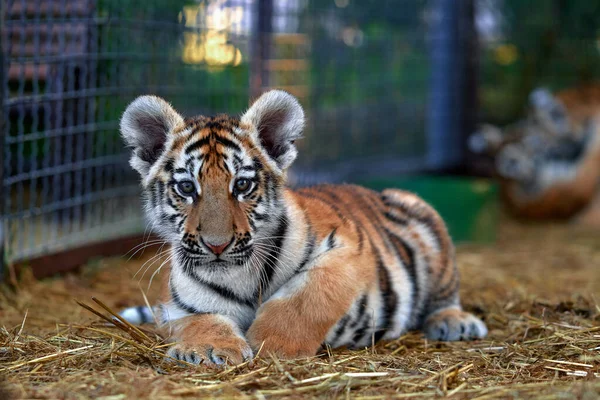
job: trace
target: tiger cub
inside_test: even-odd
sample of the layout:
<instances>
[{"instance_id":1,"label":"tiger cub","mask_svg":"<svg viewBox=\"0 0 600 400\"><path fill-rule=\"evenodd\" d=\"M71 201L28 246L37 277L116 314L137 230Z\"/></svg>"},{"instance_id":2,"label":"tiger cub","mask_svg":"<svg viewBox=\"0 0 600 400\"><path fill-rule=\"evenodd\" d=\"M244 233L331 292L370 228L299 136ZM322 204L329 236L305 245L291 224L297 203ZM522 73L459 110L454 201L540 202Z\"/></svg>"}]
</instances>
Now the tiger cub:
<instances>
[{"instance_id":1,"label":"tiger cub","mask_svg":"<svg viewBox=\"0 0 600 400\"><path fill-rule=\"evenodd\" d=\"M508 206L516 215L531 218L581 218L587 207L599 198L600 168L600 84L596 84L564 90L553 95L547 89L536 89L530 96L530 108L525 119L502 129L485 124L481 130L470 138L469 147L476 153L489 155L495 159L496 170L500 178L503 196Z\"/></svg>"},{"instance_id":2,"label":"tiger cub","mask_svg":"<svg viewBox=\"0 0 600 400\"><path fill-rule=\"evenodd\" d=\"M423 201L411 193L391 189L378 193L354 185L326 185L295 190L285 187L285 174L297 155L295 144L304 128L304 112L297 100L284 91L271 91L260 96L240 119L225 115L183 118L159 97L145 96L136 99L126 110L121 121L121 133L132 150L131 166L141 174L146 213L159 235L171 244L171 260L157 311L157 322L172 344L167 354L175 359L211 365L244 363L259 349L283 358L314 356L323 345L363 347L381 339L393 339L410 329L422 328L430 340L455 340L483 338L487 328L478 318L462 310L459 299L459 278L455 263L453 245L441 217ZM122 315L136 323L149 317L149 309L126 309Z\"/></svg>"}]
</instances>

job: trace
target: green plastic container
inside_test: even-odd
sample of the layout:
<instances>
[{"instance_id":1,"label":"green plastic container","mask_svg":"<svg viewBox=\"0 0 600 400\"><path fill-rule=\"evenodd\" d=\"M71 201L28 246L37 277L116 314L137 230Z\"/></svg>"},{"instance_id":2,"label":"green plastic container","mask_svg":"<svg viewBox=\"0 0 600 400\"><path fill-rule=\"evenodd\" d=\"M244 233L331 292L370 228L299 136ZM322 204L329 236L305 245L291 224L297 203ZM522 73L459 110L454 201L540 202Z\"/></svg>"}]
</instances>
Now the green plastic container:
<instances>
[{"instance_id":1,"label":"green plastic container","mask_svg":"<svg viewBox=\"0 0 600 400\"><path fill-rule=\"evenodd\" d=\"M438 211L445 221L455 243L464 242L489 243L495 241L499 215L498 188L494 182L484 179L439 177L423 176L414 176L400 179L372 179L359 182L364 186L380 191L386 188L397 188L415 193L424 199Z\"/></svg>"}]
</instances>

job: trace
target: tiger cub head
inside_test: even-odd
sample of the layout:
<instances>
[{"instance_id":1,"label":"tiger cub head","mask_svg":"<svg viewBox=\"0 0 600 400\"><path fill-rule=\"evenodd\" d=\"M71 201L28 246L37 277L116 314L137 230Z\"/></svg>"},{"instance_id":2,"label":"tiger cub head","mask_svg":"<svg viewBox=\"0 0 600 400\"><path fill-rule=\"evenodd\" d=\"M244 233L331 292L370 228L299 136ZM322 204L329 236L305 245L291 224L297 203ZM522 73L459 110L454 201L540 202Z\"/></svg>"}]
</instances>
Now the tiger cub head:
<instances>
[{"instance_id":1,"label":"tiger cub head","mask_svg":"<svg viewBox=\"0 0 600 400\"><path fill-rule=\"evenodd\" d=\"M173 249L187 260L193 260L199 265L221 267L244 264L252 255L256 242L273 238L282 222L284 212L283 191L286 170L297 156L295 141L301 137L305 121L303 109L294 97L284 91L271 91L262 95L240 118L224 115L183 118L163 99L153 96L140 96L128 106L121 120L120 129L126 143L132 150L130 164L141 176L146 214L155 231L172 245Z\"/></svg>"},{"instance_id":2,"label":"tiger cub head","mask_svg":"<svg viewBox=\"0 0 600 400\"><path fill-rule=\"evenodd\" d=\"M560 99L544 88L538 88L531 92L529 99L529 108L525 118L513 124L500 128L490 125L483 125L477 132L470 136L468 144L471 151L476 154L488 156L494 159L496 171L501 177L526 184L530 184L535 179L540 167L550 162L557 162L576 163L585 149L585 144L592 129L589 125L574 124L569 117L568 110Z\"/></svg>"}]
</instances>

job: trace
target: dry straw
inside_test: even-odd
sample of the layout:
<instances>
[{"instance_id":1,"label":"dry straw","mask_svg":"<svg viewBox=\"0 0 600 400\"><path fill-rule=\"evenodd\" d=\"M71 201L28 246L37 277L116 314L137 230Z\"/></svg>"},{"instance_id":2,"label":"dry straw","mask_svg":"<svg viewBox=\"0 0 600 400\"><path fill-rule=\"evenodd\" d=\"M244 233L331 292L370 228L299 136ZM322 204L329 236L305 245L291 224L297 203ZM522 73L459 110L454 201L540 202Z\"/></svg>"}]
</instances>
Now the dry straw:
<instances>
[{"instance_id":1,"label":"dry straw","mask_svg":"<svg viewBox=\"0 0 600 400\"><path fill-rule=\"evenodd\" d=\"M316 357L289 361L280 360L262 352L252 363L216 370L200 366L182 365L164 358L166 345L153 331L151 326L136 327L118 318L114 310L144 300L139 288L148 284L131 278L146 259L129 261L110 259L88 265L81 273L41 282L23 275L17 288L2 287L0 295L0 361L0 398L94 398L108 400L143 398L197 398L201 397L246 398L329 398L346 397L371 399L443 397L473 399L538 398L598 398L600 394L600 309L594 294L600 292L600 244L593 233L546 227L524 229L504 226L499 242L493 247L472 246L460 248L458 258L463 278L463 298L467 308L483 316L490 329L490 336L484 341L446 344L427 342L419 333L410 333L396 340L377 344L375 348L357 351L326 349Z\"/></svg>"}]
</instances>

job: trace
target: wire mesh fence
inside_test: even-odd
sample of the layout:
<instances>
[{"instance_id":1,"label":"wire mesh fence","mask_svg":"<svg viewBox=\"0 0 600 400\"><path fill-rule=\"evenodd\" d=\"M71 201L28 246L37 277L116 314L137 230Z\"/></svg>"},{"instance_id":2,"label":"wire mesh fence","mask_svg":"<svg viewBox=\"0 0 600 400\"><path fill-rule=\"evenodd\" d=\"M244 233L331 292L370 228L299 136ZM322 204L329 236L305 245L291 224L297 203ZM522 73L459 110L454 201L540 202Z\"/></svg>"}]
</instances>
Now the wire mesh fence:
<instances>
[{"instance_id":1,"label":"wire mesh fence","mask_svg":"<svg viewBox=\"0 0 600 400\"><path fill-rule=\"evenodd\" d=\"M185 113L223 111L237 112L247 104L248 67L224 68L225 64L242 64L240 53L247 47L247 36L241 27L230 22L226 39L212 25L220 23L198 13L198 3L188 6L178 1L132 2L81 0L69 1L17 0L4 3L2 45L4 55L3 108L5 119L3 150L3 210L5 251L10 262L93 242L143 231L136 177L128 166L125 151L118 132L118 119L126 106L137 94L152 93L166 97ZM217 47L212 59L195 60L203 48Z\"/></svg>"},{"instance_id":2,"label":"wire mesh fence","mask_svg":"<svg viewBox=\"0 0 600 400\"><path fill-rule=\"evenodd\" d=\"M3 0L2 5L2 109L4 126L1 139L2 222L4 259L14 262L144 231L137 178L128 166L126 152L118 134L118 121L127 104L139 95L150 93L165 97L184 115L242 112L250 99L269 87L278 87L297 95L307 110L308 125L298 161L292 175L295 184L323 181L357 180L360 176L422 170L430 166L442 167L459 161L461 148L456 110L464 108L465 91L455 91L455 85L467 69L455 62L468 56L463 23L469 20L467 7L451 13L452 0L369 1L265 0L162 0L136 1L104 0ZM437 142L437 149L454 146L455 151L431 152ZM429 102L432 97L443 101Z\"/></svg>"}]
</instances>

